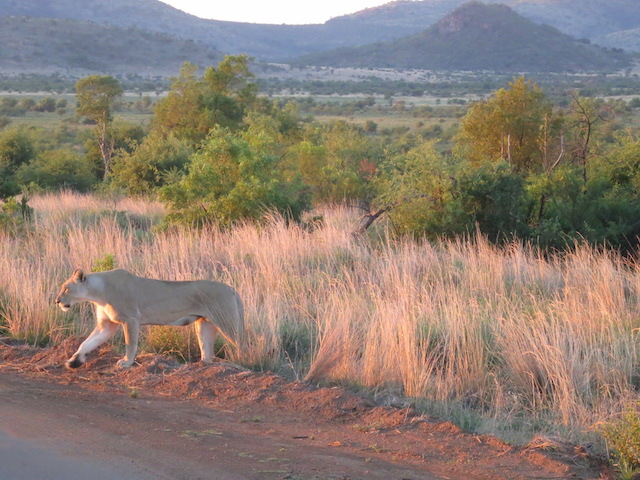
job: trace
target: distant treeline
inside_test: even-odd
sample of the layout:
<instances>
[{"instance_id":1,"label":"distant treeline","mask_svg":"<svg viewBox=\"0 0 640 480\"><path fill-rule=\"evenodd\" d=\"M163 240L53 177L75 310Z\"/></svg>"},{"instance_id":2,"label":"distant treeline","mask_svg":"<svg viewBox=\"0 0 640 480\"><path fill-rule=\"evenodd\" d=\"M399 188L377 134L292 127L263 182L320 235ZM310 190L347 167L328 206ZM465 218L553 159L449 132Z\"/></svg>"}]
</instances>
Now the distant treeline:
<instances>
[{"instance_id":1,"label":"distant treeline","mask_svg":"<svg viewBox=\"0 0 640 480\"><path fill-rule=\"evenodd\" d=\"M513 74L484 74L476 73L448 75L440 74L441 80L433 82L419 81L391 80L379 78L372 69L371 76L357 80L317 80L266 78L255 79L261 93L265 95L306 93L312 95L352 95L357 94L383 96L430 96L446 98L467 95L486 95L502 87L513 78ZM588 76L541 74L535 74L528 76L544 89L551 98L559 97L560 102L568 89L578 90L586 96L640 95L640 82L637 74L628 73L624 75L596 75ZM18 75L0 75L0 91L21 93L40 92L63 93L75 93L75 84L80 78L60 75L22 74ZM172 79L158 76L150 77L129 74L116 77L126 92L161 92L169 90Z\"/></svg>"}]
</instances>

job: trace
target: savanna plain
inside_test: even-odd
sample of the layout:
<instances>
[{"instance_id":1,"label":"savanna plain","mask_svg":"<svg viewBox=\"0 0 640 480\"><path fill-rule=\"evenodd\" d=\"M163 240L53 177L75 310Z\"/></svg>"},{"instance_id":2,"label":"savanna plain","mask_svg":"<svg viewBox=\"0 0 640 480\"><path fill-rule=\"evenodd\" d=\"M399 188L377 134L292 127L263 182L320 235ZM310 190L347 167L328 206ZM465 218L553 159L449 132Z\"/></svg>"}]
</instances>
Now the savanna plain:
<instances>
[{"instance_id":1,"label":"savanna plain","mask_svg":"<svg viewBox=\"0 0 640 480\"><path fill-rule=\"evenodd\" d=\"M162 205L151 201L64 192L31 196L32 218L28 223L0 230L0 325L4 334L32 346L50 347L87 334L93 326L92 312L87 305L65 315L52 304L57 289L75 268L95 269L124 268L138 275L169 280L215 279L236 286L244 302L250 347L231 360L256 372L274 372L289 379L356 390L382 404L408 406L478 434L492 434L520 446L537 439L560 439L581 445L595 456L605 456L610 445L604 440L632 434L637 422L632 413L637 406L640 269L636 263L609 250L584 245L560 254L542 253L520 242L495 247L480 235L436 242L394 238L382 222L363 234L356 234L360 212L343 206L326 207L300 224L290 223L275 214L262 223L241 224L232 229L208 227L197 230L158 227L165 213ZM197 361L196 337L190 329L151 327L146 330L141 341L142 352L171 355L182 361ZM122 339L114 339L112 349L122 349Z\"/></svg>"}]
</instances>

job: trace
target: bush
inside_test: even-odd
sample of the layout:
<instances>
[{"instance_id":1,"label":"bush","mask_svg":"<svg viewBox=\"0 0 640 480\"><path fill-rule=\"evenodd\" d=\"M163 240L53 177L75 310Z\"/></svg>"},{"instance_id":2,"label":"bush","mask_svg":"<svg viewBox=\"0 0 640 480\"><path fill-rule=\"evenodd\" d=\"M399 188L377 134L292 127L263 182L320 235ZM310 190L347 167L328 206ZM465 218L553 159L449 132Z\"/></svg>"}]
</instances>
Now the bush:
<instances>
[{"instance_id":1,"label":"bush","mask_svg":"<svg viewBox=\"0 0 640 480\"><path fill-rule=\"evenodd\" d=\"M19 183L15 176L17 170L23 165L32 160L35 156L35 151L34 142L31 136L26 129L19 127L6 130L0 133L0 199L7 198L17 195L20 192Z\"/></svg>"},{"instance_id":2,"label":"bush","mask_svg":"<svg viewBox=\"0 0 640 480\"><path fill-rule=\"evenodd\" d=\"M253 130L236 134L227 129L216 127L212 131L199 152L192 157L188 174L177 183L164 187L161 191L161 198L169 207L168 222L196 225L212 223L228 227L242 219L257 220L270 211L276 211L291 219L298 220L309 204L305 189L294 173L288 173L281 168L277 142L266 132L257 132Z\"/></svg>"},{"instance_id":3,"label":"bush","mask_svg":"<svg viewBox=\"0 0 640 480\"><path fill-rule=\"evenodd\" d=\"M27 203L27 198L23 197L19 203L15 198L11 198L4 202L0 207L0 230L16 236L22 235L26 232L28 224L32 217L33 210Z\"/></svg>"},{"instance_id":4,"label":"bush","mask_svg":"<svg viewBox=\"0 0 640 480\"><path fill-rule=\"evenodd\" d=\"M459 176L459 189L458 193L466 220L466 229L472 232L476 227L492 241L510 241L517 237L522 238L528 234L527 221L527 199L524 178L514 170L514 168L506 163L480 165L476 167L466 164Z\"/></svg>"},{"instance_id":5,"label":"bush","mask_svg":"<svg viewBox=\"0 0 640 480\"><path fill-rule=\"evenodd\" d=\"M591 170L587 181L584 180L582 168L574 165L562 165L549 174L529 178L528 190L531 201L531 234L542 247L565 248L571 246L578 240L587 242L594 245L605 245L624 251L631 251L636 247L640 233L640 202L634 182L627 179L614 165L619 163L618 154L607 158L605 169L595 165Z\"/></svg>"},{"instance_id":6,"label":"bush","mask_svg":"<svg viewBox=\"0 0 640 480\"><path fill-rule=\"evenodd\" d=\"M141 195L151 193L159 187L163 186L172 172L179 172L183 170L193 152L187 143L172 136L166 137L156 134L152 134L143 140L141 144L131 152L121 151L113 160L112 169L110 178L112 186L122 190L131 195Z\"/></svg>"},{"instance_id":7,"label":"bush","mask_svg":"<svg viewBox=\"0 0 640 480\"><path fill-rule=\"evenodd\" d=\"M106 254L101 258L95 260L92 268L92 272L103 272L112 270L116 268L117 263L114 254Z\"/></svg>"},{"instance_id":8,"label":"bush","mask_svg":"<svg viewBox=\"0 0 640 480\"><path fill-rule=\"evenodd\" d=\"M436 151L433 141L416 146L406 152L400 152L384 163L377 179L376 188L378 192L375 202L378 207L387 208L397 233L403 235L424 236L434 238L460 231L464 228L464 221L461 215L459 199L456 198L455 185L453 178L454 167Z\"/></svg>"},{"instance_id":9,"label":"bush","mask_svg":"<svg viewBox=\"0 0 640 480\"><path fill-rule=\"evenodd\" d=\"M366 203L371 200L372 191L371 181L383 152L381 144L374 138L365 134L362 130L345 122L335 122L328 125L308 127L303 135L303 140L289 150L288 155L296 165L306 184L310 186L315 201L321 203L338 203L346 201Z\"/></svg>"},{"instance_id":10,"label":"bush","mask_svg":"<svg viewBox=\"0 0 640 480\"><path fill-rule=\"evenodd\" d=\"M20 167L16 173L16 178L18 182L24 185L32 184L46 190L54 190L62 188L66 188L81 192L89 191L98 181L91 166L83 157L76 153L65 149L58 149L43 152L33 161Z\"/></svg>"},{"instance_id":11,"label":"bush","mask_svg":"<svg viewBox=\"0 0 640 480\"><path fill-rule=\"evenodd\" d=\"M614 459L617 463L624 478L631 478L635 472L640 471L640 414L636 408L630 408L615 420L606 423L601 426L600 430L607 442L608 446L612 453Z\"/></svg>"}]
</instances>

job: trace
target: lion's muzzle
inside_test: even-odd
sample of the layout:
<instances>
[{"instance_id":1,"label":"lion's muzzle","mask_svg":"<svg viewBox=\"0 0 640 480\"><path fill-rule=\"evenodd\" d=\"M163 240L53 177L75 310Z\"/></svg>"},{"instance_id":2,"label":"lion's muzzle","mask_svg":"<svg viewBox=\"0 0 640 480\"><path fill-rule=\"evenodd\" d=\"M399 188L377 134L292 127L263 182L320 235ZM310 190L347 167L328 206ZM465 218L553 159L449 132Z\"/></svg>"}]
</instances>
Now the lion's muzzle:
<instances>
[{"instance_id":1,"label":"lion's muzzle","mask_svg":"<svg viewBox=\"0 0 640 480\"><path fill-rule=\"evenodd\" d=\"M62 303L62 302L56 299L55 304L64 312L68 311L70 309L71 305L66 303Z\"/></svg>"}]
</instances>

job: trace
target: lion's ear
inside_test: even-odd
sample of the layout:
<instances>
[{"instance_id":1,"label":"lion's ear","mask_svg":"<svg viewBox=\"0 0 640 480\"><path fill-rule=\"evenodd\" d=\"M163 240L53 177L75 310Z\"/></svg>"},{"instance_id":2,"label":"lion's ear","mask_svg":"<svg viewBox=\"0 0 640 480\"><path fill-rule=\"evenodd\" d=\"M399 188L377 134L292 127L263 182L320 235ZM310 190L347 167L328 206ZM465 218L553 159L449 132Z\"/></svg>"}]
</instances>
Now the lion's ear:
<instances>
[{"instance_id":1,"label":"lion's ear","mask_svg":"<svg viewBox=\"0 0 640 480\"><path fill-rule=\"evenodd\" d=\"M84 282L86 279L86 277L82 269L76 269L73 276L74 279L80 282Z\"/></svg>"}]
</instances>

